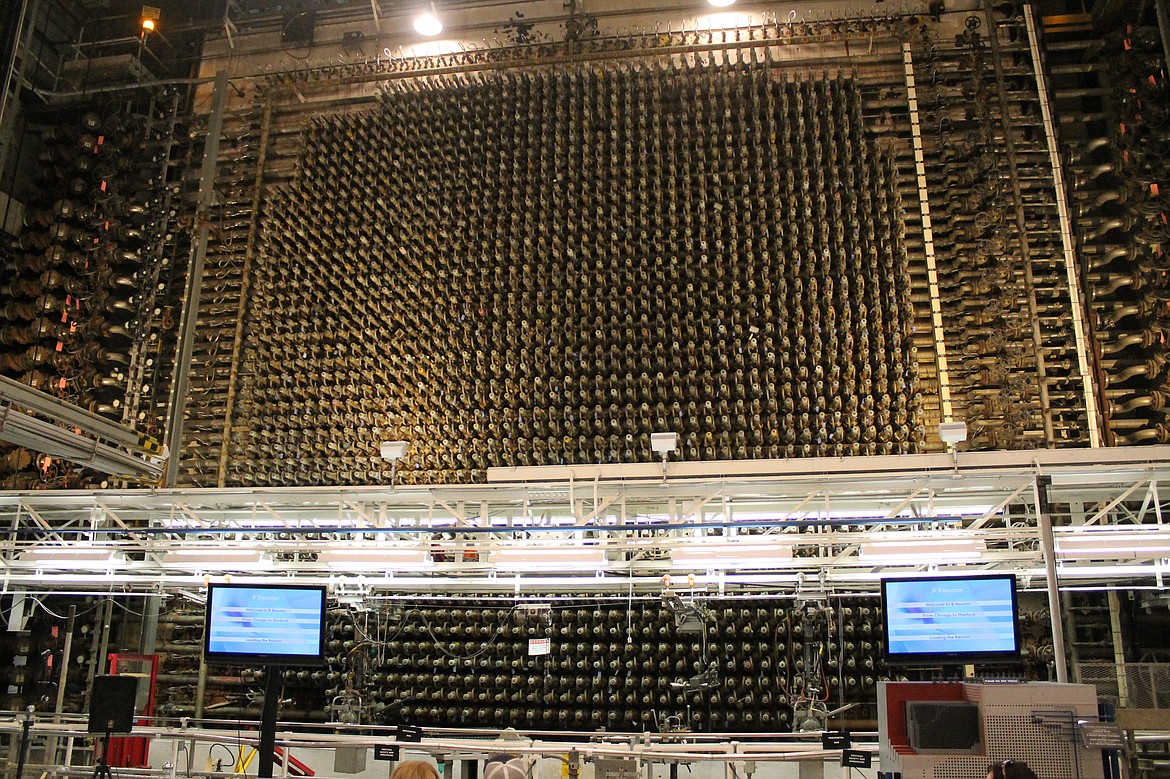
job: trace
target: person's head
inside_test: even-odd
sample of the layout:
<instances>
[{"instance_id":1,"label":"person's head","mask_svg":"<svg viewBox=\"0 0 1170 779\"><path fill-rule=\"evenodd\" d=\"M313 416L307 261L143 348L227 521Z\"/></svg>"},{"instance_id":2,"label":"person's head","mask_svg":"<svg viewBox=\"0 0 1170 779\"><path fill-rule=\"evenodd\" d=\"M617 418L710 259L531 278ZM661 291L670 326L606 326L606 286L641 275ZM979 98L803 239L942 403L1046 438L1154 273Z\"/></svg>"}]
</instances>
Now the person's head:
<instances>
[{"instance_id":1,"label":"person's head","mask_svg":"<svg viewBox=\"0 0 1170 779\"><path fill-rule=\"evenodd\" d=\"M1029 768L1025 762L1010 759L988 766L987 779L1038 779L1037 775Z\"/></svg>"},{"instance_id":2,"label":"person's head","mask_svg":"<svg viewBox=\"0 0 1170 779\"><path fill-rule=\"evenodd\" d=\"M527 771L523 759L514 755L506 754L496 754L489 757L485 762L483 772L483 779L526 779Z\"/></svg>"},{"instance_id":3,"label":"person's head","mask_svg":"<svg viewBox=\"0 0 1170 779\"><path fill-rule=\"evenodd\" d=\"M440 779L437 769L431 764L423 761L415 760L406 761L400 762L393 772L391 779Z\"/></svg>"}]
</instances>

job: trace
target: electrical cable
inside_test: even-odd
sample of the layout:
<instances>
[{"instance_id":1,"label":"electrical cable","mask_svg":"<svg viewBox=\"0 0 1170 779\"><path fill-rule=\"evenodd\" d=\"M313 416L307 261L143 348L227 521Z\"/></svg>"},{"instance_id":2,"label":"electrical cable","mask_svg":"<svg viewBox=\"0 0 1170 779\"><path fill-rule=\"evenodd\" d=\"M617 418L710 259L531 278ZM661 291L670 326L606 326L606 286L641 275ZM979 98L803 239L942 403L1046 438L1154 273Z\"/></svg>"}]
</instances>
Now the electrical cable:
<instances>
[{"instance_id":1,"label":"electrical cable","mask_svg":"<svg viewBox=\"0 0 1170 779\"><path fill-rule=\"evenodd\" d=\"M232 753L230 749L224 743L215 742L210 746L208 753L208 761L211 762L211 757L217 747L222 748L227 754L228 764L235 766L236 758ZM217 766L216 771L220 770Z\"/></svg>"},{"instance_id":2,"label":"electrical cable","mask_svg":"<svg viewBox=\"0 0 1170 779\"><path fill-rule=\"evenodd\" d=\"M146 613L136 611L121 603L115 600L111 597L110 599L115 606L130 614L134 616L140 617L144 617Z\"/></svg>"},{"instance_id":3,"label":"electrical cable","mask_svg":"<svg viewBox=\"0 0 1170 779\"><path fill-rule=\"evenodd\" d=\"M30 598L36 606L49 615L60 620L66 620L69 618L54 612L46 606L40 598L33 596ZM102 602L100 601L83 611L79 611L75 616L81 616L92 612L101 607Z\"/></svg>"}]
</instances>

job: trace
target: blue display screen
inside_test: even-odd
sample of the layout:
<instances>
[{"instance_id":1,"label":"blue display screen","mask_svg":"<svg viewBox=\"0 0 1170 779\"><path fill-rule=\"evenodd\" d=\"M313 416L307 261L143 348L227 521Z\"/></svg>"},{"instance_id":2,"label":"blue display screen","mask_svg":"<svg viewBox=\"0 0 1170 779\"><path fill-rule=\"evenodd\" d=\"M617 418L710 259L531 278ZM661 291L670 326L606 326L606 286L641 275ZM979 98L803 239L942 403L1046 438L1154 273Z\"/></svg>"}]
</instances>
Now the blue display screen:
<instances>
[{"instance_id":1,"label":"blue display screen","mask_svg":"<svg viewBox=\"0 0 1170 779\"><path fill-rule=\"evenodd\" d=\"M927 659L936 658L955 662L1014 657L1018 651L1015 580L1011 575L971 577L940 577L884 580L882 584L887 653L888 658Z\"/></svg>"},{"instance_id":2,"label":"blue display screen","mask_svg":"<svg viewBox=\"0 0 1170 779\"><path fill-rule=\"evenodd\" d=\"M314 664L322 661L325 606L325 590L321 587L254 585L210 585L208 592L205 649L209 660L291 664L299 663Z\"/></svg>"}]
</instances>

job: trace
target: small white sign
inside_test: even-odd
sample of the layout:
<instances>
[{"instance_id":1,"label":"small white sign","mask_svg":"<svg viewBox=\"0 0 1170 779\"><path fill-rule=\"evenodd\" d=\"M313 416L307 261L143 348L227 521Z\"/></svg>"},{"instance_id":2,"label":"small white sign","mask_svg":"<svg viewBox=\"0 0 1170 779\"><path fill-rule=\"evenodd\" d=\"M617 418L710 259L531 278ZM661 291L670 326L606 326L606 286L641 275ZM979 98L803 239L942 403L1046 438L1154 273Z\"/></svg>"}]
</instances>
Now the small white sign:
<instances>
[{"instance_id":1,"label":"small white sign","mask_svg":"<svg viewBox=\"0 0 1170 779\"><path fill-rule=\"evenodd\" d=\"M551 652L551 638L535 638L528 641L528 655L532 656L543 655L549 655Z\"/></svg>"}]
</instances>

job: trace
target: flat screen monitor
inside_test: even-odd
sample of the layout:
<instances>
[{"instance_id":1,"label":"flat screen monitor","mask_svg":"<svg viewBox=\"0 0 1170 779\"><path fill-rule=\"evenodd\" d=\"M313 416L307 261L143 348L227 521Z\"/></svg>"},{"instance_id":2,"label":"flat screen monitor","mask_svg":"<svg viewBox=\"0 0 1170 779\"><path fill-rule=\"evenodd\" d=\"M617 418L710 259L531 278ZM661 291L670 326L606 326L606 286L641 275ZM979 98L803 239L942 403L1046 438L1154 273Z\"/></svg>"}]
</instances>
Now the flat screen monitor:
<instances>
[{"instance_id":1,"label":"flat screen monitor","mask_svg":"<svg viewBox=\"0 0 1170 779\"><path fill-rule=\"evenodd\" d=\"M269 584L210 584L208 588L204 648L208 663L264 665L323 665L324 649L326 589L322 586L278 585Z\"/></svg>"},{"instance_id":2,"label":"flat screen monitor","mask_svg":"<svg viewBox=\"0 0 1170 779\"><path fill-rule=\"evenodd\" d=\"M1012 574L891 578L882 580L882 600L887 662L898 664L968 664L1012 661L1019 658L1020 643L1017 613L1016 580Z\"/></svg>"}]
</instances>

